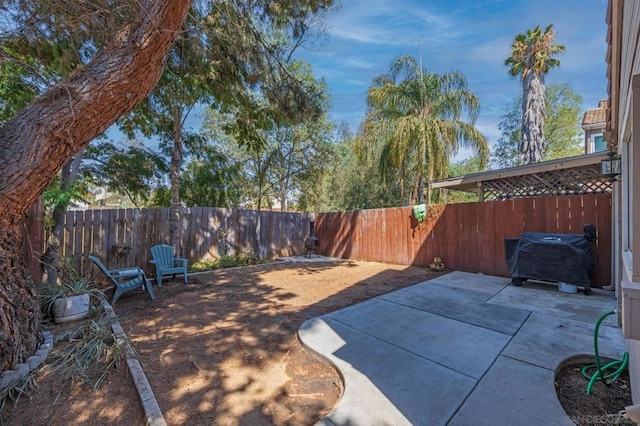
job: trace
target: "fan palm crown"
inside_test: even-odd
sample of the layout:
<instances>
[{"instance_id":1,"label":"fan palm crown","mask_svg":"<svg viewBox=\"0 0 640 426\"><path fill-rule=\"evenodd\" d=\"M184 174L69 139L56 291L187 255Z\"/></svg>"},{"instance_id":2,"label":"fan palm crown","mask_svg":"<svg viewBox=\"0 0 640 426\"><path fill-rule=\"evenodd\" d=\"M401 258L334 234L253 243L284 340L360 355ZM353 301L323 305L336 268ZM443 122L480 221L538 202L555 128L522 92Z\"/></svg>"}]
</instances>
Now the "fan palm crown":
<instances>
[{"instance_id":1,"label":"fan palm crown","mask_svg":"<svg viewBox=\"0 0 640 426\"><path fill-rule=\"evenodd\" d=\"M450 158L458 153L461 147L472 148L485 165L489 154L487 140L474 126L480 108L478 98L468 89L465 76L458 72L448 72L441 75L427 72L411 56L401 56L394 61L389 74L378 78L368 92L368 112L361 127L357 141L359 148L369 149L379 147L379 170L383 179L393 176L398 177L402 198L405 178L412 178L411 202L421 201L423 177L431 180L447 177Z\"/></svg>"}]
</instances>

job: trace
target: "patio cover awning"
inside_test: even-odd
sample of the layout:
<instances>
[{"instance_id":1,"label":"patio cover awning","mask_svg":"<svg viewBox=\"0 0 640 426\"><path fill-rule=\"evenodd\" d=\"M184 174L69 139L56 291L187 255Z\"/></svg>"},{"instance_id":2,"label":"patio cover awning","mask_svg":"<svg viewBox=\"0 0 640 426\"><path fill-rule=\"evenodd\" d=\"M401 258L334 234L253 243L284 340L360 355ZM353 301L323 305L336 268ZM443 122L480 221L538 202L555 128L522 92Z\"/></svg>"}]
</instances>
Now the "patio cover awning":
<instances>
[{"instance_id":1,"label":"patio cover awning","mask_svg":"<svg viewBox=\"0 0 640 426\"><path fill-rule=\"evenodd\" d=\"M601 160L607 157L606 152L597 152L589 154L544 162L478 173L429 182L430 188L443 188L475 193L479 194L481 201L486 201L531 196L556 195L568 195L592 193L611 192L612 184L601 174L600 167Z\"/></svg>"}]
</instances>

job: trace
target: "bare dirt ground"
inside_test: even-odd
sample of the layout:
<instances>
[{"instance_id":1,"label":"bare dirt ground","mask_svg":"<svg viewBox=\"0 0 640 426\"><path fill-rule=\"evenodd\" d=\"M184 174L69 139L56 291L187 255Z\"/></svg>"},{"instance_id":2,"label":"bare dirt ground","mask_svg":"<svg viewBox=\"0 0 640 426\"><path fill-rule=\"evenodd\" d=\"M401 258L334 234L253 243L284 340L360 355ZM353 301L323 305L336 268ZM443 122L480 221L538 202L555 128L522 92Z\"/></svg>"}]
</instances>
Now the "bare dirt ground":
<instances>
[{"instance_id":1,"label":"bare dirt ground","mask_svg":"<svg viewBox=\"0 0 640 426\"><path fill-rule=\"evenodd\" d=\"M337 263L304 263L284 262L191 275L186 286L179 277L156 289L156 300L152 300L144 293L125 294L114 307L122 325L138 352L146 375L169 425L311 425L330 411L342 394L342 381L332 366L300 345L295 332L305 320L398 289L442 275L423 268L349 261ZM67 384L59 390L59 378L50 373L37 375L38 388L28 397L22 397L16 409L7 406L0 414L0 424L21 425L144 425L144 415L128 369L124 367L111 373L104 385L96 392L88 386ZM594 386L594 396L585 395L586 381L573 367L555 381L559 398L570 418L593 420L596 412L590 411L597 399L598 413L617 413L631 399L627 376L615 386ZM55 336L62 333L66 327L47 324ZM64 350L64 346L56 344L56 351Z\"/></svg>"},{"instance_id":2,"label":"bare dirt ground","mask_svg":"<svg viewBox=\"0 0 640 426\"><path fill-rule=\"evenodd\" d=\"M152 300L144 293L127 293L113 306L122 325L138 353L146 375L168 424L211 425L310 425L317 421L335 405L342 392L341 378L330 364L301 346L297 338L297 329L307 319L401 288L442 275L423 268L349 261L337 263L304 263L284 262L191 275L186 286L179 277L155 288L156 300ZM5 408L1 418L5 424L44 425L60 424L71 425L144 424L144 416L128 371L124 368L111 374L104 385L96 393L88 386L67 385L60 394L55 386L57 381L53 374L37 377L39 387L29 400L23 396L16 410ZM54 337L62 332L61 327L50 325Z\"/></svg>"},{"instance_id":3,"label":"bare dirt ground","mask_svg":"<svg viewBox=\"0 0 640 426\"><path fill-rule=\"evenodd\" d=\"M573 363L560 370L556 377L556 391L559 399L565 411L577 425L584 426L599 424L617 424L632 425L637 423L622 417L619 413L632 403L629 375L627 369L616 381L609 381L607 386L601 381L595 382L591 390L591 396L586 393L588 381L582 374L582 367L586 364L578 363ZM590 360L586 365L592 365L594 361ZM589 370L587 374L592 374L595 370ZM609 370L607 374L613 371Z\"/></svg>"}]
</instances>

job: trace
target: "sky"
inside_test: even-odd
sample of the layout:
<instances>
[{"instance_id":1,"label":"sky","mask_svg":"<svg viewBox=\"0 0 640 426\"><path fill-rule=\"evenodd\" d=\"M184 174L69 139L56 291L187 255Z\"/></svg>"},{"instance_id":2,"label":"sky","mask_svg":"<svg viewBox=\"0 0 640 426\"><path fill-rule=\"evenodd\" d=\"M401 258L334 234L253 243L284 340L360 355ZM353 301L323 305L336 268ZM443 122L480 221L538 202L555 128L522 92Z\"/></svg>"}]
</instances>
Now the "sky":
<instances>
[{"instance_id":1,"label":"sky","mask_svg":"<svg viewBox=\"0 0 640 426\"><path fill-rule=\"evenodd\" d=\"M504 60L508 57L515 36L538 25L543 28L552 23L557 35L556 43L565 45L565 53L557 56L561 65L547 73L546 83L569 83L575 92L583 96L583 111L597 107L598 101L606 98L606 0L539 0L531 1L509 0L344 0L339 10L328 14L324 42L312 50L297 50L297 58L311 63L316 78L324 78L332 98L331 119L337 123L346 122L354 134L365 115L367 91L375 77L387 73L394 59L402 54L422 59L423 67L431 72L459 71L466 76L469 89L480 99L481 108L476 126L487 138L492 147L500 135L497 126L508 104L522 93L521 80L509 76ZM463 150L455 160L461 160L473 155Z\"/></svg>"}]
</instances>

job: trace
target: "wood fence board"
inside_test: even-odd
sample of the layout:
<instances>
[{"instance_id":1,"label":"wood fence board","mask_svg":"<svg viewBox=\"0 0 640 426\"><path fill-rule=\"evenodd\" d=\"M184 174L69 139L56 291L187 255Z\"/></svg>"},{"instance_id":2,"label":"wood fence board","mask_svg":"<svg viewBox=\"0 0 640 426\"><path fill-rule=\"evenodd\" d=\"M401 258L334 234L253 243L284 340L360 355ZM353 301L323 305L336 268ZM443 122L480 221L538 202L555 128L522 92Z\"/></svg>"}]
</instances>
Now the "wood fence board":
<instances>
[{"instance_id":1,"label":"wood fence board","mask_svg":"<svg viewBox=\"0 0 640 426\"><path fill-rule=\"evenodd\" d=\"M367 241L367 236L369 235L369 231L371 224L368 220L373 211L363 212L365 211L359 212L358 219L358 223L357 230L359 235L358 242L358 250L357 250L359 254L358 259L363 260L373 260L370 256L368 252Z\"/></svg>"},{"instance_id":2,"label":"wood fence board","mask_svg":"<svg viewBox=\"0 0 640 426\"><path fill-rule=\"evenodd\" d=\"M111 250L109 249L114 242L116 236L117 228L115 221L117 212L114 210L103 210L102 225L102 230L103 234L101 251L103 264L109 269L116 268L116 264L112 262Z\"/></svg>"},{"instance_id":3,"label":"wood fence board","mask_svg":"<svg viewBox=\"0 0 640 426\"><path fill-rule=\"evenodd\" d=\"M356 230L358 234L358 245L356 250L359 254L357 259L363 260L367 259L371 260L366 254L366 245L367 227L369 224L366 218L369 216L368 212L360 211L357 216L357 224Z\"/></svg>"},{"instance_id":4,"label":"wood fence board","mask_svg":"<svg viewBox=\"0 0 640 426\"><path fill-rule=\"evenodd\" d=\"M93 215L93 210L87 210L83 212L83 220L84 226L83 235L82 256L85 257L91 254L92 249L92 245ZM90 274L90 267L88 271L86 268L90 266L83 262L81 270L83 274L87 275Z\"/></svg>"},{"instance_id":5,"label":"wood fence board","mask_svg":"<svg viewBox=\"0 0 640 426\"><path fill-rule=\"evenodd\" d=\"M380 258L382 263L387 256L386 253L390 251L390 263L396 264L400 264L399 254L398 250L399 246L398 241L398 227L399 223L394 220L396 215L397 208L394 208L393 211L385 212L383 208L380 212L382 229L384 234L384 244L381 245L380 250Z\"/></svg>"},{"instance_id":6,"label":"wood fence board","mask_svg":"<svg viewBox=\"0 0 640 426\"><path fill-rule=\"evenodd\" d=\"M341 257L348 258L353 258L357 259L361 258L359 253L360 239L361 241L359 228L360 222L359 218L361 211L353 211L355 212L350 212L348 226L345 230L347 234L346 242L346 246L348 249L348 251L344 252Z\"/></svg>"},{"instance_id":7,"label":"wood fence board","mask_svg":"<svg viewBox=\"0 0 640 426\"><path fill-rule=\"evenodd\" d=\"M351 225L349 228L349 234L355 237L350 247L352 255L348 257L354 257L357 259L363 259L361 250L362 244L362 230L364 222L362 219L363 211L356 211L352 213L351 221Z\"/></svg>"},{"instance_id":8,"label":"wood fence board","mask_svg":"<svg viewBox=\"0 0 640 426\"><path fill-rule=\"evenodd\" d=\"M260 239L261 245L266 248L263 257L268 258L278 258L281 254L280 249L282 242L281 237L276 226L275 228L274 226L270 212L264 212L261 222L263 223L263 230L264 232ZM277 244L278 248L275 248Z\"/></svg>"},{"instance_id":9,"label":"wood fence board","mask_svg":"<svg viewBox=\"0 0 640 426\"><path fill-rule=\"evenodd\" d=\"M597 199L598 209L597 208L598 217L595 224L598 234L598 238L596 242L597 252L597 269L599 273L598 280L598 284L602 286L608 286L612 284L611 268L612 264L612 249L613 245L611 224L612 216L612 198L600 193Z\"/></svg>"},{"instance_id":10,"label":"wood fence board","mask_svg":"<svg viewBox=\"0 0 640 426\"><path fill-rule=\"evenodd\" d=\"M365 222L366 213L362 211L358 211L354 218L355 225L352 232L357 235L356 242L353 248L354 252L358 253L358 259L362 260L366 259L363 255L364 236L363 234L364 230L364 226L366 226L366 220Z\"/></svg>"},{"instance_id":11,"label":"wood fence board","mask_svg":"<svg viewBox=\"0 0 640 426\"><path fill-rule=\"evenodd\" d=\"M385 236L382 228L383 222L383 218L382 209L376 209L373 214L372 218L373 224L372 223L373 233L369 236L370 250L373 256L374 261L380 262L383 257L384 245L380 243L384 240ZM385 258L388 256L384 256Z\"/></svg>"},{"instance_id":12,"label":"wood fence board","mask_svg":"<svg viewBox=\"0 0 640 426\"><path fill-rule=\"evenodd\" d=\"M464 224L464 231L467 237L467 245L461 248L463 251L463 258L465 262L467 271L473 272L478 271L481 267L486 269L486 265L480 265L479 258L479 252L483 250L479 243L479 209L477 203L466 203L464 210L465 223Z\"/></svg>"},{"instance_id":13,"label":"wood fence board","mask_svg":"<svg viewBox=\"0 0 640 426\"><path fill-rule=\"evenodd\" d=\"M415 218L406 215L403 217L403 221L400 226L408 226L410 230L408 236L409 237L407 246L406 251L407 249L408 265L416 265L418 261L418 256L421 245L420 236L420 225Z\"/></svg>"},{"instance_id":14,"label":"wood fence board","mask_svg":"<svg viewBox=\"0 0 640 426\"><path fill-rule=\"evenodd\" d=\"M558 197L558 206L557 210L558 220L558 233L572 233L571 211L572 197Z\"/></svg>"},{"instance_id":15,"label":"wood fence board","mask_svg":"<svg viewBox=\"0 0 640 426\"><path fill-rule=\"evenodd\" d=\"M367 212L360 210L355 216L355 226L353 229L354 234L357 235L355 243L353 246L353 250L357 255L356 259L361 260L368 260L364 255L366 240L365 231Z\"/></svg>"},{"instance_id":16,"label":"wood fence board","mask_svg":"<svg viewBox=\"0 0 640 426\"><path fill-rule=\"evenodd\" d=\"M82 212L78 211L73 211L72 227L70 230L70 239L69 244L67 244L69 256L68 257L72 262L73 267L77 272L81 271L81 256L74 256L70 254L74 253L81 252L83 245L82 240L82 229L83 225L82 216Z\"/></svg>"},{"instance_id":17,"label":"wood fence board","mask_svg":"<svg viewBox=\"0 0 640 426\"><path fill-rule=\"evenodd\" d=\"M498 271L498 264L501 259L498 259L495 245L493 243L491 236L496 235L495 216L495 203L488 203L484 208L477 208L477 226L476 230L477 236L477 248L476 253L478 261L478 266L476 270L485 269L487 274L492 275L496 275Z\"/></svg>"},{"instance_id":18,"label":"wood fence board","mask_svg":"<svg viewBox=\"0 0 640 426\"><path fill-rule=\"evenodd\" d=\"M373 217L373 223L374 233L369 236L370 249L376 262L381 262L383 258L383 254L384 244L381 244L380 241L385 241L386 236L384 228L384 220L381 209L375 209Z\"/></svg>"},{"instance_id":19,"label":"wood fence board","mask_svg":"<svg viewBox=\"0 0 640 426\"><path fill-rule=\"evenodd\" d=\"M198 256L202 247L211 247L212 243L211 235L212 231L209 225L209 216L207 213L207 208L198 206L197 211L194 211L194 216L197 215L197 224L198 228L196 238L192 240L193 246L189 246L190 252L189 258L194 258ZM204 257L208 251L201 255Z\"/></svg>"},{"instance_id":20,"label":"wood fence board","mask_svg":"<svg viewBox=\"0 0 640 426\"><path fill-rule=\"evenodd\" d=\"M379 239L379 227L378 229L379 222L378 224L375 217L378 210L372 210L369 214L361 215L361 219L363 222L363 248L362 258L366 259L370 259L375 261L376 257L375 251L373 245L373 237L377 234Z\"/></svg>"},{"instance_id":21,"label":"wood fence board","mask_svg":"<svg viewBox=\"0 0 640 426\"><path fill-rule=\"evenodd\" d=\"M474 266L469 263L469 253L477 248L477 241L473 242L473 237L468 225L470 220L469 215L470 213L466 203L456 205L458 222L456 225L456 231L458 234L455 239L455 257L458 264L462 267L464 271L468 271Z\"/></svg>"},{"instance_id":22,"label":"wood fence board","mask_svg":"<svg viewBox=\"0 0 640 426\"><path fill-rule=\"evenodd\" d=\"M513 206L512 217L508 217L506 223L509 227L511 231L510 235L518 236L522 234L521 233L526 231L525 216L525 210L528 206L524 203L528 200L525 198L514 200ZM530 201L528 205L531 205Z\"/></svg>"},{"instance_id":23,"label":"wood fence board","mask_svg":"<svg viewBox=\"0 0 640 426\"><path fill-rule=\"evenodd\" d=\"M211 211L203 208L203 222L206 223L207 229L209 230L208 237L205 241L205 245L209 248L203 256L203 260L210 260L221 255L218 252L219 239L218 238L221 226L220 214L217 209ZM224 234L220 234L221 237Z\"/></svg>"},{"instance_id":24,"label":"wood fence board","mask_svg":"<svg viewBox=\"0 0 640 426\"><path fill-rule=\"evenodd\" d=\"M138 266L138 257L139 251L137 245L138 238L137 233L137 226L136 209L127 209L125 212L125 231L126 239L125 244L131 247L131 253L129 257L127 265L132 266Z\"/></svg>"},{"instance_id":25,"label":"wood fence board","mask_svg":"<svg viewBox=\"0 0 640 426\"><path fill-rule=\"evenodd\" d=\"M342 258L352 258L356 256L354 255L357 235L354 234L355 226L354 222L357 218L354 212L344 212L334 215L334 222L331 224L336 233L332 243L335 248L335 256Z\"/></svg>"},{"instance_id":26,"label":"wood fence board","mask_svg":"<svg viewBox=\"0 0 640 426\"><path fill-rule=\"evenodd\" d=\"M544 220L544 226L545 232L558 233L558 214L557 197L543 197L542 201L543 201L545 213Z\"/></svg>"},{"instance_id":27,"label":"wood fence board","mask_svg":"<svg viewBox=\"0 0 640 426\"><path fill-rule=\"evenodd\" d=\"M422 222L418 223L416 218L412 216L414 211L410 210L408 219L409 224L405 229L411 229L417 236L418 234L417 240L419 244L415 257L414 264L424 266L432 262L434 255L434 245L429 243L429 241L432 237L433 221L429 215L427 214ZM398 247L398 250L402 250L402 247ZM429 209L430 205L426 208Z\"/></svg>"},{"instance_id":28,"label":"wood fence board","mask_svg":"<svg viewBox=\"0 0 640 426\"><path fill-rule=\"evenodd\" d=\"M406 265L408 257L404 248L407 243L407 235L408 227L402 226L403 210L402 208L395 208L391 220L391 224L387 224L387 226L391 226L393 230L394 242L395 258L397 264Z\"/></svg>"},{"instance_id":29,"label":"wood fence board","mask_svg":"<svg viewBox=\"0 0 640 426\"><path fill-rule=\"evenodd\" d=\"M140 252L143 250L140 246L140 226L139 209L128 209L127 214L127 231L129 234L128 240L132 248L132 259L131 266L137 266L142 265L142 260L143 254Z\"/></svg>"},{"instance_id":30,"label":"wood fence board","mask_svg":"<svg viewBox=\"0 0 640 426\"><path fill-rule=\"evenodd\" d=\"M461 205L460 211L461 215L461 239L458 246L459 252L458 256L465 266L465 271L477 271L479 266L478 257L478 252L480 249L478 242L478 214L475 203L466 203Z\"/></svg>"},{"instance_id":31,"label":"wood fence board","mask_svg":"<svg viewBox=\"0 0 640 426\"><path fill-rule=\"evenodd\" d=\"M612 236L611 222L612 218L612 198L606 194L599 194L595 199L595 204L596 218L592 223L596 228L598 238L595 243L596 250L596 269L598 273L596 285L604 286L608 286L612 284L611 270Z\"/></svg>"},{"instance_id":32,"label":"wood fence board","mask_svg":"<svg viewBox=\"0 0 640 426\"><path fill-rule=\"evenodd\" d=\"M597 206L596 201L594 197L584 198L583 196L582 203L582 227L586 224L591 224L595 225L597 222L597 212L596 210ZM600 271L594 271L594 273L592 276L592 286L596 286L600 287L599 282L601 279L600 275ZM596 245L593 246L594 251L593 256L595 261L598 262L599 256L600 258ZM581 226L580 231L576 230L576 233L583 233L583 230Z\"/></svg>"},{"instance_id":33,"label":"wood fence board","mask_svg":"<svg viewBox=\"0 0 640 426\"><path fill-rule=\"evenodd\" d=\"M355 212L344 212L339 215L344 219L334 222L332 226L337 227L336 232L336 239L334 239L334 243L337 250L336 255L341 258L355 258L355 249L357 236L354 232L356 228L355 223L354 223L357 219Z\"/></svg>"},{"instance_id":34,"label":"wood fence board","mask_svg":"<svg viewBox=\"0 0 640 426\"><path fill-rule=\"evenodd\" d=\"M137 237L136 248L138 255L136 262L137 266L146 269L150 259L150 255L149 250L151 245L146 242L150 241L149 236L150 213L148 208L143 208L136 212L136 216L138 224L136 236Z\"/></svg>"},{"instance_id":35,"label":"wood fence board","mask_svg":"<svg viewBox=\"0 0 640 426\"><path fill-rule=\"evenodd\" d=\"M349 258L362 259L361 249L362 241L362 229L363 221L360 216L364 213L360 211L354 211L351 215L351 219L349 229L349 235L353 237L353 241L349 245L350 255L349 253Z\"/></svg>"},{"instance_id":36,"label":"wood fence board","mask_svg":"<svg viewBox=\"0 0 640 426\"><path fill-rule=\"evenodd\" d=\"M346 214L347 218L347 222L345 222L344 226L340 233L342 237L341 241L343 245L341 252L340 257L345 258L352 258L356 259L359 258L359 234L358 230L359 220L359 211L353 211Z\"/></svg>"},{"instance_id":37,"label":"wood fence board","mask_svg":"<svg viewBox=\"0 0 640 426\"><path fill-rule=\"evenodd\" d=\"M287 237L286 230L282 228L278 222L274 220L274 215L269 214L268 218L269 222L269 233L270 237L266 241L269 245L271 255L269 257L277 258L287 255ZM285 218L290 215L288 213L284 213Z\"/></svg>"},{"instance_id":38,"label":"wood fence board","mask_svg":"<svg viewBox=\"0 0 640 426\"><path fill-rule=\"evenodd\" d=\"M446 245L444 253L442 257L443 262L452 269L457 270L461 267L462 264L456 255L457 253L459 237L460 237L459 230L459 210L454 203L451 205L447 205L445 210L446 214L439 219L445 221L446 231L446 237L441 241Z\"/></svg>"},{"instance_id":39,"label":"wood fence board","mask_svg":"<svg viewBox=\"0 0 640 426\"><path fill-rule=\"evenodd\" d=\"M346 223L346 220L343 213L325 213L316 216L316 234L320 240L320 248L322 253L327 253L332 257L340 257L340 251L341 249L338 245L340 240L340 236L342 231L341 226Z\"/></svg>"},{"instance_id":40,"label":"wood fence board","mask_svg":"<svg viewBox=\"0 0 640 426\"><path fill-rule=\"evenodd\" d=\"M514 208L522 208L522 218L523 232L536 232L535 221L535 199L528 197L524 198L514 199ZM515 217L519 216L516 212Z\"/></svg>"},{"instance_id":41,"label":"wood fence board","mask_svg":"<svg viewBox=\"0 0 640 426\"><path fill-rule=\"evenodd\" d=\"M410 223L407 228L410 233L414 232L417 234L419 231L419 249L416 258L416 265L427 266L432 263L435 256L444 256L440 251L439 241L437 237L436 227L438 226L438 208L443 206L427 206L425 218L421 223L417 223L417 218L413 217L413 211L409 211L407 214L409 217ZM402 250L402 246L398 249Z\"/></svg>"},{"instance_id":42,"label":"wood fence board","mask_svg":"<svg viewBox=\"0 0 640 426\"><path fill-rule=\"evenodd\" d=\"M566 231L569 233L577 233L581 232L583 225L584 220L583 215L583 198L577 195L569 197L570 205L570 222L569 229Z\"/></svg>"},{"instance_id":43,"label":"wood fence board","mask_svg":"<svg viewBox=\"0 0 640 426\"><path fill-rule=\"evenodd\" d=\"M333 257L337 255L336 238L338 231L335 227L332 226L335 221L336 214L328 213L316 215L315 222L316 230L316 234L320 242L320 252L329 256Z\"/></svg>"},{"instance_id":44,"label":"wood fence board","mask_svg":"<svg viewBox=\"0 0 640 426\"><path fill-rule=\"evenodd\" d=\"M550 215L554 215L555 211L547 214L547 205L546 201L551 197L530 197L533 202L534 216L534 223L533 228L535 232L544 232L547 228L547 220L548 216Z\"/></svg>"},{"instance_id":45,"label":"wood fence board","mask_svg":"<svg viewBox=\"0 0 640 426\"><path fill-rule=\"evenodd\" d=\"M224 209L214 209L210 215L208 221L208 225L211 230L211 243L210 248L205 256L205 260L207 260L222 256L225 244L227 240L227 232L225 222Z\"/></svg>"},{"instance_id":46,"label":"wood fence board","mask_svg":"<svg viewBox=\"0 0 640 426\"><path fill-rule=\"evenodd\" d=\"M91 214L91 241L90 243L91 247L90 252L94 255L99 257L102 261L106 260L103 255L100 249L101 233L101 225L100 221L102 212L101 210L90 210Z\"/></svg>"},{"instance_id":47,"label":"wood fence board","mask_svg":"<svg viewBox=\"0 0 640 426\"><path fill-rule=\"evenodd\" d=\"M406 213L406 209L401 208L397 208L395 211L395 217L394 223L396 223L396 229L398 233L398 241L397 250L399 254L398 262L399 264L408 265L409 263L409 257L407 251L403 249L409 244L410 238L410 226L402 226L403 222L408 221L408 213Z\"/></svg>"},{"instance_id":48,"label":"wood fence board","mask_svg":"<svg viewBox=\"0 0 640 426\"><path fill-rule=\"evenodd\" d=\"M505 238L510 238L512 237L505 232L506 222L509 212L513 211L513 200L508 200L504 201L500 200L492 202L494 213L494 222L495 226L494 231L495 239L490 243L493 247L493 251L495 258L495 267L497 275L506 276L510 275L506 264L505 259L504 242ZM491 239L488 233L487 237L490 241Z\"/></svg>"},{"instance_id":49,"label":"wood fence board","mask_svg":"<svg viewBox=\"0 0 640 426\"><path fill-rule=\"evenodd\" d=\"M69 212L71 213L65 217L63 232L63 239L60 243L59 249L61 257L68 257L72 247L73 225L74 216L73 218L73 212Z\"/></svg>"}]
</instances>

